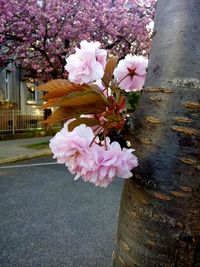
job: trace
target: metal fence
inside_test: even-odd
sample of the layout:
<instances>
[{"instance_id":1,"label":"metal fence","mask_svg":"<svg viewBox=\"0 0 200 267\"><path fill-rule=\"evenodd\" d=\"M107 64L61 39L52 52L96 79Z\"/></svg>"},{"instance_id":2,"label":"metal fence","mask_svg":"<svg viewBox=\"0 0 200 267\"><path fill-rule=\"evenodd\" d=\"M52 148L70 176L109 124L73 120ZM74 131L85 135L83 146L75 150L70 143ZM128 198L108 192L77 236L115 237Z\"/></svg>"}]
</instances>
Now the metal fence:
<instances>
[{"instance_id":1,"label":"metal fence","mask_svg":"<svg viewBox=\"0 0 200 267\"><path fill-rule=\"evenodd\" d=\"M44 117L39 115L24 114L19 110L0 110L0 133L9 133L22 132L30 130L39 129L44 129L44 125L42 122L44 119Z\"/></svg>"}]
</instances>

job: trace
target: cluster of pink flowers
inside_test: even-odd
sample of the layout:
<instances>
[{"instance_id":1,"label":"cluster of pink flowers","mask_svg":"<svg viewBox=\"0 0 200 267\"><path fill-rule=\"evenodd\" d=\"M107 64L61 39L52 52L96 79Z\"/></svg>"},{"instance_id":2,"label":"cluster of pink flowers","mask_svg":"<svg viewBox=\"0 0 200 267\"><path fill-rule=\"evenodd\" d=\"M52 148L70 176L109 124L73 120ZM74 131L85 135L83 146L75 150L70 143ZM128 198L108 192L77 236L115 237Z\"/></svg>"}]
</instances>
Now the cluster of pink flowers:
<instances>
[{"instance_id":1,"label":"cluster of pink flowers","mask_svg":"<svg viewBox=\"0 0 200 267\"><path fill-rule=\"evenodd\" d=\"M106 137L107 149L106 151L103 143L102 145L97 136L96 138L91 128L83 124L76 127L73 131L69 132L67 122L61 131L56 134L50 141L50 147L58 163L64 163L68 168L71 173L76 175L75 179L82 177L84 181L88 181L93 183L97 186L105 187L113 181L115 180L116 176L123 178L130 178L132 175L131 170L138 165L137 157L132 154L133 149L121 148L118 142L114 142L110 143L110 140Z\"/></svg>"},{"instance_id":2,"label":"cluster of pink flowers","mask_svg":"<svg viewBox=\"0 0 200 267\"><path fill-rule=\"evenodd\" d=\"M65 68L69 73L69 79L70 81L82 84L83 83L87 83L93 81L95 81L102 78L104 73L104 69L106 64L107 51L105 49L101 49L99 48L101 44L98 42L88 42L85 40L80 42L80 49L76 47L76 53L69 56L66 60L67 64Z\"/></svg>"},{"instance_id":3,"label":"cluster of pink flowers","mask_svg":"<svg viewBox=\"0 0 200 267\"><path fill-rule=\"evenodd\" d=\"M82 115L77 113L77 117L72 118L77 122L81 118L93 119L98 122L96 126L88 127L86 123L82 122L71 131L68 130L69 120L64 126L62 130L55 135L50 142L50 147L58 163L64 163L72 174L76 174L75 179L82 177L84 181L88 181L93 183L97 186L105 187L118 177L125 178L130 178L132 175L131 170L138 165L138 161L136 157L133 153L133 149L122 148L118 142L110 142L110 140L106 135L112 128L121 131L125 122L124 113L126 113L126 101L124 91L129 92L140 91L143 87L146 75L146 70L148 62L143 56L135 56L128 54L124 59L120 60L112 72L108 81L104 81L104 72L111 70L106 70L106 63L107 51L100 48L100 42L93 42L81 41L80 48L76 48L75 54L70 55L66 60L66 64L65 68L68 72L68 77L71 82L81 84L86 83L95 85L89 90L94 90L94 93L100 95L100 99L106 99L105 110L97 113L87 115L83 113ZM104 137L104 140L99 140L98 134ZM98 106L98 103L93 104Z\"/></svg>"},{"instance_id":4,"label":"cluster of pink flowers","mask_svg":"<svg viewBox=\"0 0 200 267\"><path fill-rule=\"evenodd\" d=\"M100 42L92 42L82 41L80 44L80 49L76 47L76 53L69 56L66 60L67 63L65 67L69 74L69 80L76 83L87 83L95 81L102 91L101 77L102 79L104 72L106 63L107 51L104 49L100 49ZM120 60L114 72L114 77L119 83L119 87L127 92L140 91L143 87L146 76L146 71L148 63L148 60L142 56L135 56L128 54L124 59Z\"/></svg>"}]
</instances>

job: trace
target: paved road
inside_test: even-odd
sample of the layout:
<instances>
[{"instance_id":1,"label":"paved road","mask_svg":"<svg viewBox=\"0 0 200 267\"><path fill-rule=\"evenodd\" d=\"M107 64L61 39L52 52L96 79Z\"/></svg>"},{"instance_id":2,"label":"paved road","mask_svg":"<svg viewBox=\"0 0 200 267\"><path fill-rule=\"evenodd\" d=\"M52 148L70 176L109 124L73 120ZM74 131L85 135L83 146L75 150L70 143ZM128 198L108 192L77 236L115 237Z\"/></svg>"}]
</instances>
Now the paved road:
<instances>
[{"instance_id":1,"label":"paved road","mask_svg":"<svg viewBox=\"0 0 200 267\"><path fill-rule=\"evenodd\" d=\"M63 266L68 267L110 267L112 261L111 257L114 244L114 238L117 220L117 212L122 185L122 181L118 180L106 189L98 188L90 184L79 180L75 182L67 170L63 165L44 165L40 166L26 166L18 168L8 168L4 169L0 168L0 267L59 267ZM20 164L33 164L53 161L49 158L43 158L17 163Z\"/></svg>"}]
</instances>

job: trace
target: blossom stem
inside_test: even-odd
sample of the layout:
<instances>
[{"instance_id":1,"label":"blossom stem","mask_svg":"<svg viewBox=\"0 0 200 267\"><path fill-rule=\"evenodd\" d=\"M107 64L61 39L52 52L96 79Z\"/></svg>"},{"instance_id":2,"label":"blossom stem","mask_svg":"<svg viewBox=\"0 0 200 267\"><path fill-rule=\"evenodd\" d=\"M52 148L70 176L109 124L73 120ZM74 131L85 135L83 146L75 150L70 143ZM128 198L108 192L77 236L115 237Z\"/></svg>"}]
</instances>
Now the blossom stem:
<instances>
[{"instance_id":1,"label":"blossom stem","mask_svg":"<svg viewBox=\"0 0 200 267\"><path fill-rule=\"evenodd\" d=\"M106 91L106 96L108 99L108 93L109 85L105 85L107 86L102 90L102 92Z\"/></svg>"},{"instance_id":2,"label":"blossom stem","mask_svg":"<svg viewBox=\"0 0 200 267\"><path fill-rule=\"evenodd\" d=\"M104 131L104 140L105 150L108 150L106 138L106 133Z\"/></svg>"},{"instance_id":3,"label":"blossom stem","mask_svg":"<svg viewBox=\"0 0 200 267\"><path fill-rule=\"evenodd\" d=\"M91 147L99 133L100 133L104 126L100 125L95 131L97 131L93 139L92 140L90 145L88 146ZM98 132L97 130L98 128Z\"/></svg>"}]
</instances>

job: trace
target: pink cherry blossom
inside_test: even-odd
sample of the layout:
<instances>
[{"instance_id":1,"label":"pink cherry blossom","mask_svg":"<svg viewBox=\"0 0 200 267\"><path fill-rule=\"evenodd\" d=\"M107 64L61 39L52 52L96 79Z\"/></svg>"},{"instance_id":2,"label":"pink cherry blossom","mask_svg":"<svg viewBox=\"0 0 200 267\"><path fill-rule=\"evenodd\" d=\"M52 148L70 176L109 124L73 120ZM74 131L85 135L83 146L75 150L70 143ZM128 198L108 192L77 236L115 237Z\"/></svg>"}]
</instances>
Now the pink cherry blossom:
<instances>
[{"instance_id":1,"label":"pink cherry blossom","mask_svg":"<svg viewBox=\"0 0 200 267\"><path fill-rule=\"evenodd\" d=\"M122 60L120 60L118 65L114 72L114 76L117 81L119 82L119 86L127 92L138 91L142 90L145 81L146 75L146 71L148 63L148 60L146 59L142 56L133 56L129 54Z\"/></svg>"},{"instance_id":2,"label":"pink cherry blossom","mask_svg":"<svg viewBox=\"0 0 200 267\"><path fill-rule=\"evenodd\" d=\"M68 146L69 145L65 142L69 137L68 126L67 122L63 127L60 132L56 133L56 134L50 141L49 147L51 148L53 154L54 154L53 158L57 158L57 162L60 163L65 163L67 159L66 160L65 152Z\"/></svg>"},{"instance_id":3,"label":"pink cherry blossom","mask_svg":"<svg viewBox=\"0 0 200 267\"><path fill-rule=\"evenodd\" d=\"M97 80L102 78L104 73L104 69L106 64L107 51L104 49L100 49L100 43L98 42L89 42L85 41L81 41L80 45L80 49L76 47L76 53L72 55L69 56L66 60L67 64L66 64L65 68L69 73L69 80L73 82L80 83L86 83Z\"/></svg>"},{"instance_id":4,"label":"pink cherry blossom","mask_svg":"<svg viewBox=\"0 0 200 267\"><path fill-rule=\"evenodd\" d=\"M107 149L106 151L104 147L100 147L103 148L98 150L98 163L94 165L93 169L90 171L86 172L86 173L83 177L84 180L87 181L94 183L96 186L107 187L111 182L115 180L117 176L123 178L130 178L132 175L131 170L137 166L138 162L136 156L132 154L133 149L129 149L123 148L122 150L118 142L114 142L110 144L108 142L108 151Z\"/></svg>"},{"instance_id":5,"label":"pink cherry blossom","mask_svg":"<svg viewBox=\"0 0 200 267\"><path fill-rule=\"evenodd\" d=\"M121 148L118 142L110 143L110 139L106 138L107 148L106 150L104 143L100 143L97 137L93 143L95 136L91 128L83 124L77 127L70 133L67 126L69 125L65 124L62 130L53 137L50 142L50 147L58 163L64 163L72 174L76 174L75 179L82 177L84 181L90 182L98 186L105 187L115 180L117 176L123 178L130 178L132 175L131 170L137 166L138 162L136 156L132 154L133 149Z\"/></svg>"},{"instance_id":6,"label":"pink cherry blossom","mask_svg":"<svg viewBox=\"0 0 200 267\"><path fill-rule=\"evenodd\" d=\"M62 130L55 135L50 141L50 147L55 158L57 158L57 163L65 163L66 165L72 173L76 172L80 172L82 167L87 168L94 164L95 158L95 153L91 153L90 145L94 138L94 134L91 128L84 125L77 126L72 132L69 132L67 128L67 124L65 124Z\"/></svg>"}]
</instances>

